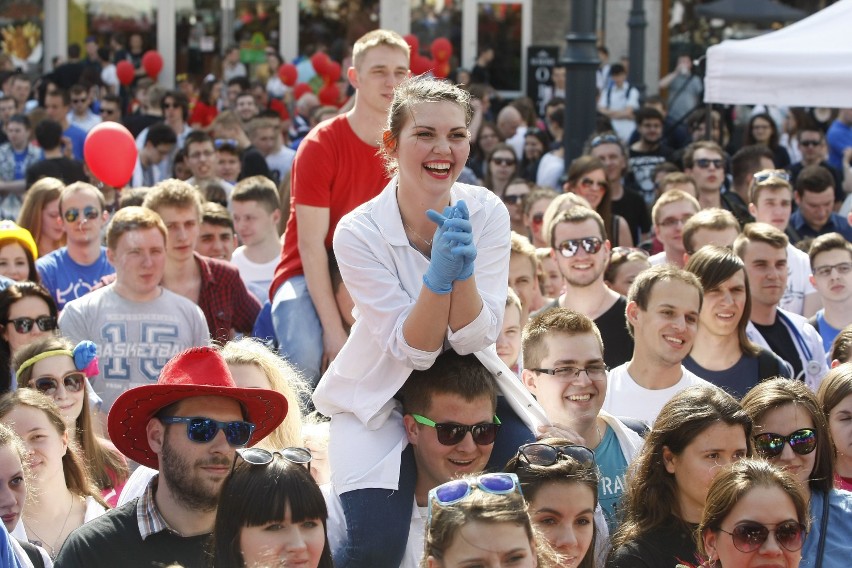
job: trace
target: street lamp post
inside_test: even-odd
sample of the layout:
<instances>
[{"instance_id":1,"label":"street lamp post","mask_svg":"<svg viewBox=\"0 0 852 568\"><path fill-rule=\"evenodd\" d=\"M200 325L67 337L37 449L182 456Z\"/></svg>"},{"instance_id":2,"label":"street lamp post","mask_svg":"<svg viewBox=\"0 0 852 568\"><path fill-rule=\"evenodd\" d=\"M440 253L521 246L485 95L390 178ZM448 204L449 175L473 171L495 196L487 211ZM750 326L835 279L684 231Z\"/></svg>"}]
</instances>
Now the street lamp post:
<instances>
[{"instance_id":1,"label":"street lamp post","mask_svg":"<svg viewBox=\"0 0 852 568\"><path fill-rule=\"evenodd\" d=\"M563 139L565 167L566 173L572 160L582 155L584 143L595 130L596 116L596 73L599 63L597 51L595 27L596 21L596 0L571 0L571 26L566 38L567 47L561 62L566 67L566 107Z\"/></svg>"},{"instance_id":2,"label":"street lamp post","mask_svg":"<svg viewBox=\"0 0 852 568\"><path fill-rule=\"evenodd\" d=\"M629 32L629 70L628 74L630 84L638 89L640 96L644 96L646 88L644 81L645 36L645 30L647 23L644 6L644 0L633 0L628 22Z\"/></svg>"}]
</instances>

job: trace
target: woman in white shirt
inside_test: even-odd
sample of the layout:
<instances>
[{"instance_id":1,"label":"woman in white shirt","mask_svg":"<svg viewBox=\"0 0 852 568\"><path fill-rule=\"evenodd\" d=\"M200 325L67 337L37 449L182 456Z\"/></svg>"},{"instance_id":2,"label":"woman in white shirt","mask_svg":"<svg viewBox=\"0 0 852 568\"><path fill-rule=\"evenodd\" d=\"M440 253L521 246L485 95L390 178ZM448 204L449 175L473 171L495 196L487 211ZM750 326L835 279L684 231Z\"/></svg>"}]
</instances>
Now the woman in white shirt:
<instances>
[{"instance_id":1,"label":"woman in white shirt","mask_svg":"<svg viewBox=\"0 0 852 568\"><path fill-rule=\"evenodd\" d=\"M335 566L398 565L405 548L413 498L414 479L400 473L407 440L398 401L394 397L413 370L429 368L446 345L461 354L475 353L491 371L509 403L520 409L540 408L499 359L493 346L501 328L507 291L509 246L509 219L505 205L488 189L456 183L470 152L468 128L473 114L467 93L445 82L415 77L396 88L381 146L389 168L395 175L380 195L346 215L338 225L334 238L334 251L345 283L355 303L357 318L347 342L318 385L313 399L319 412L332 417L329 448L334 489L341 497L347 520L349 545L336 553ZM492 455L504 463L524 440L532 438L530 429L543 421L543 413L533 418L528 410L524 425L507 406L500 415L503 452L499 441Z\"/></svg>"}]
</instances>

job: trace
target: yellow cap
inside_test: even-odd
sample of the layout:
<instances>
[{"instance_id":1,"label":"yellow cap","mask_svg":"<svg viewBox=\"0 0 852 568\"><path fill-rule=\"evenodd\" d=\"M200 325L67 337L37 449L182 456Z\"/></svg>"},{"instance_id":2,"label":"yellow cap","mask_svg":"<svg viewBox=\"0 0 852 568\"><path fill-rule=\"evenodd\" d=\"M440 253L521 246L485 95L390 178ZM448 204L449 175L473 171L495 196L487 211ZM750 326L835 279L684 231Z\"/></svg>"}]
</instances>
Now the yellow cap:
<instances>
[{"instance_id":1,"label":"yellow cap","mask_svg":"<svg viewBox=\"0 0 852 568\"><path fill-rule=\"evenodd\" d=\"M34 260L38 258L38 253L36 244L30 232L26 229L21 227L12 221L8 220L0 221L0 240L7 239L13 239L18 241L22 246L30 251Z\"/></svg>"}]
</instances>

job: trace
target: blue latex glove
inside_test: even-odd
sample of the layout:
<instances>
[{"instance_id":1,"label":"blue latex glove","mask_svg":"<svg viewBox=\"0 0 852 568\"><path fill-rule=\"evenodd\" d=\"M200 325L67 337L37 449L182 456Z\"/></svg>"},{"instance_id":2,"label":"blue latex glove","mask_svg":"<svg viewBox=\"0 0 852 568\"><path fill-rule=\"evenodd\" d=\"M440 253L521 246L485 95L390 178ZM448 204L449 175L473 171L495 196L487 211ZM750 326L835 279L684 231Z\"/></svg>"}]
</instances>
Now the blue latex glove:
<instances>
[{"instance_id":1,"label":"blue latex glove","mask_svg":"<svg viewBox=\"0 0 852 568\"><path fill-rule=\"evenodd\" d=\"M438 225L433 239L430 264L423 278L424 285L433 292L440 295L444 295L452 292L452 282L458 277L463 265L463 259L452 252L453 247L458 246L455 241L457 236L464 238L464 233L454 229L454 224L464 220L452 219L455 210L449 206L444 208L444 215L432 210L427 211L427 217Z\"/></svg>"},{"instance_id":2,"label":"blue latex glove","mask_svg":"<svg viewBox=\"0 0 852 568\"><path fill-rule=\"evenodd\" d=\"M474 271L474 263L477 253L475 245L472 238L472 226L469 221L469 213L466 204L463 200L459 200L454 208L454 218L463 220L466 224L463 228L465 232L470 235L470 240L463 243L460 240L453 249L453 253L463 259L463 264L457 280L465 280L471 277Z\"/></svg>"}]
</instances>

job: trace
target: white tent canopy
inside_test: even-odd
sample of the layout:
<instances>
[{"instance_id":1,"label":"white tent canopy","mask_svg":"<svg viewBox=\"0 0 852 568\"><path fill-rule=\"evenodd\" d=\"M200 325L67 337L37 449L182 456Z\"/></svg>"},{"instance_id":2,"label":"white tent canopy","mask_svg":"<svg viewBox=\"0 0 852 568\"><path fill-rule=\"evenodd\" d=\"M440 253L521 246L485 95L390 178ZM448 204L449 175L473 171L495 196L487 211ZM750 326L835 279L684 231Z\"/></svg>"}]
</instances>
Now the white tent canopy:
<instances>
[{"instance_id":1,"label":"white tent canopy","mask_svg":"<svg viewBox=\"0 0 852 568\"><path fill-rule=\"evenodd\" d=\"M852 0L840 0L834 4L802 20L780 30L748 40L728 40L708 49L705 83L705 102L727 104L762 104L782 106L817 106L841 108L852 108Z\"/></svg>"}]
</instances>

